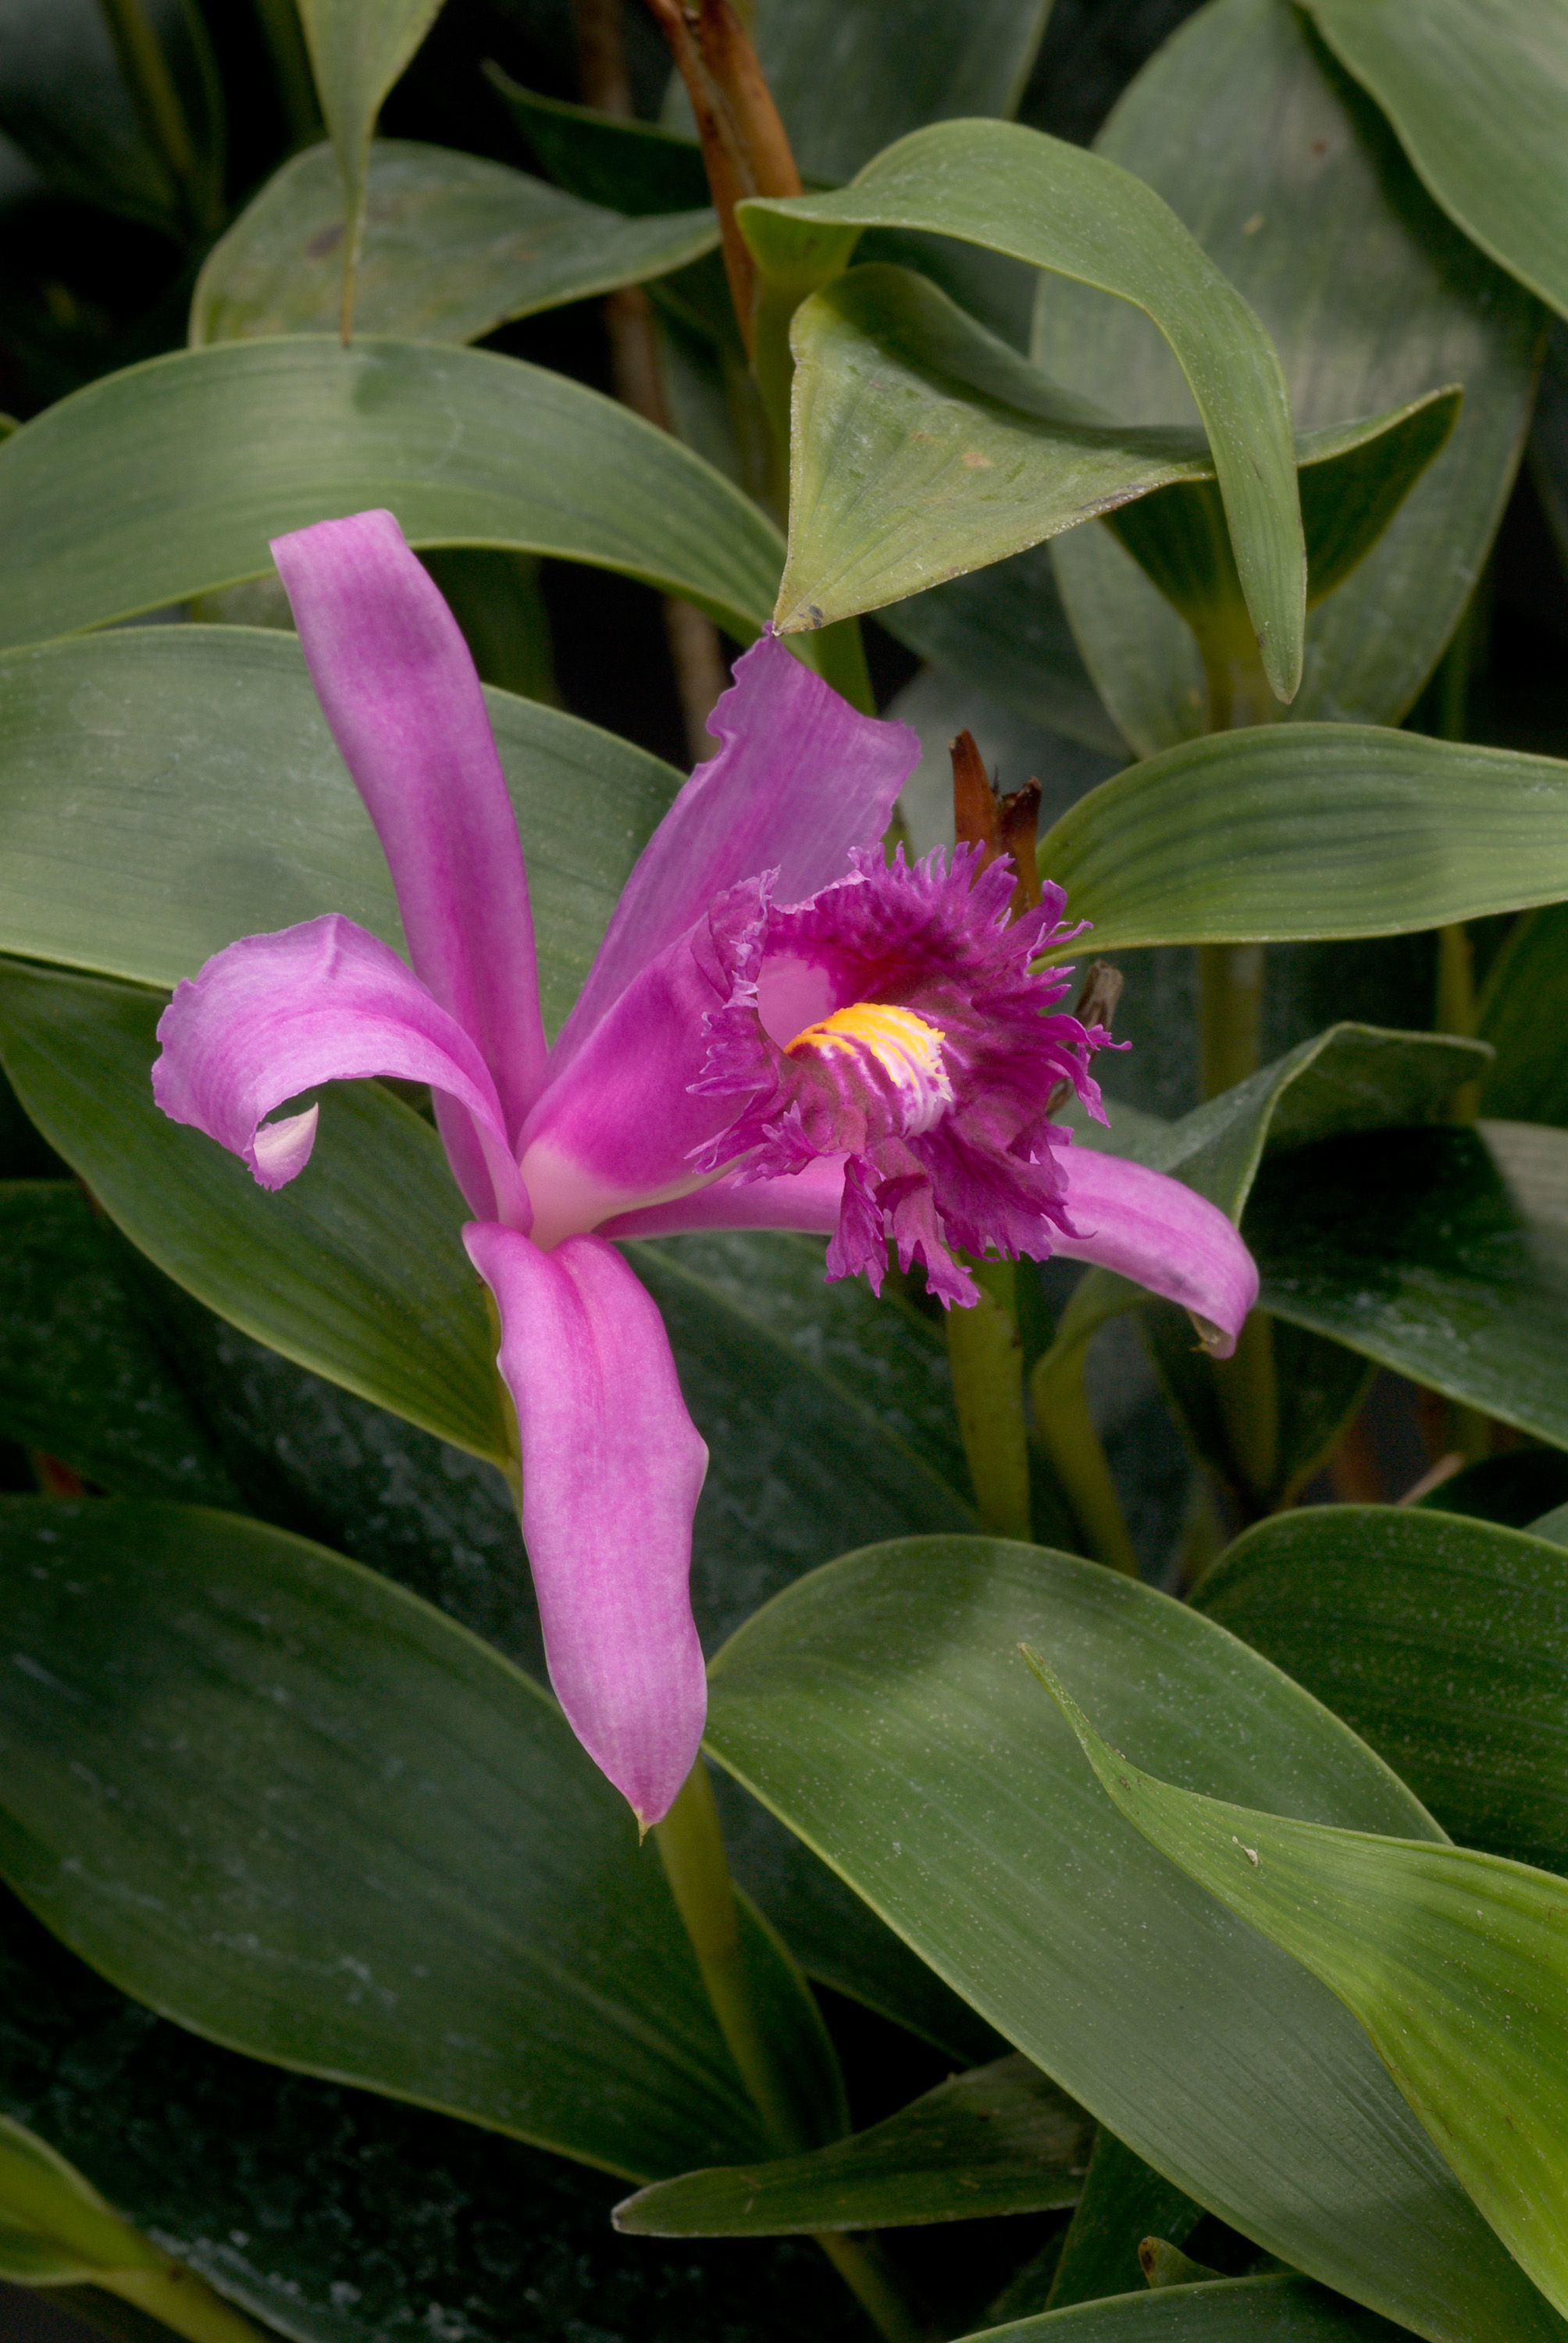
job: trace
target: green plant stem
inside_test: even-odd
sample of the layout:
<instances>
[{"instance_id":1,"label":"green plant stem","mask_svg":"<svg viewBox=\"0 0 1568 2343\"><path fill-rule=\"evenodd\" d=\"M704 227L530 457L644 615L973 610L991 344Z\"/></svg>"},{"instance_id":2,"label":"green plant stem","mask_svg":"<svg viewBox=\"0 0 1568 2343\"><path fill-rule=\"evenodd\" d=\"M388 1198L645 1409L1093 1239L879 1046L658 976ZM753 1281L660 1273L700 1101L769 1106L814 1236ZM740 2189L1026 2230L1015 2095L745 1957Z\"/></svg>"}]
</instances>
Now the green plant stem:
<instances>
[{"instance_id":1,"label":"green plant stem","mask_svg":"<svg viewBox=\"0 0 1568 2343\"><path fill-rule=\"evenodd\" d=\"M690 1941L720 2031L773 2145L780 2154L795 2154L814 2146L798 2125L786 2077L750 1996L744 1968L736 1898L707 1766L700 1755L667 1815L652 1831L678 1911ZM925 2330L903 2298L875 2243L838 2233L819 2233L818 2241L888 2343L926 2343Z\"/></svg>"},{"instance_id":2,"label":"green plant stem","mask_svg":"<svg viewBox=\"0 0 1568 2343\"><path fill-rule=\"evenodd\" d=\"M1049 1353L1037 1365L1030 1384L1036 1427L1081 1533L1094 1560L1136 1579L1141 1574L1119 1497L1088 1403L1084 1379L1087 1342L1081 1342L1060 1352Z\"/></svg>"},{"instance_id":3,"label":"green plant stem","mask_svg":"<svg viewBox=\"0 0 1568 2343\"><path fill-rule=\"evenodd\" d=\"M1279 1402L1271 1322L1255 1310L1242 1325L1232 1356L1211 1362L1228 1444L1245 1493L1255 1507L1267 1508L1278 1478L1279 1440Z\"/></svg>"},{"instance_id":4,"label":"green plant stem","mask_svg":"<svg viewBox=\"0 0 1568 2343\"><path fill-rule=\"evenodd\" d=\"M1231 1088L1256 1071L1260 1061L1265 949L1259 943L1200 945L1198 949L1200 1073L1202 1096L1208 1100Z\"/></svg>"},{"instance_id":5,"label":"green plant stem","mask_svg":"<svg viewBox=\"0 0 1568 2343\"><path fill-rule=\"evenodd\" d=\"M100 0L100 5L121 67L146 136L186 202L193 223L205 231L216 226L209 202L200 185L195 148L183 107L166 59L140 0Z\"/></svg>"},{"instance_id":6,"label":"green plant stem","mask_svg":"<svg viewBox=\"0 0 1568 2343\"><path fill-rule=\"evenodd\" d=\"M947 1340L956 1409L982 1530L994 1536L1028 1540L1030 1534L1030 1476L1021 1346L1016 1307L1017 1264L1010 1262L966 1262L980 1288L980 1301L971 1308L953 1308L947 1312Z\"/></svg>"},{"instance_id":7,"label":"green plant stem","mask_svg":"<svg viewBox=\"0 0 1568 2343\"><path fill-rule=\"evenodd\" d=\"M324 135L324 126L308 55L294 0L253 0L273 66L293 146L299 148L318 142Z\"/></svg>"},{"instance_id":8,"label":"green plant stem","mask_svg":"<svg viewBox=\"0 0 1568 2343\"><path fill-rule=\"evenodd\" d=\"M164 2269L103 2272L92 2282L151 2316L190 2343L263 2343L264 2331L220 2296L195 2273L176 2264Z\"/></svg>"}]
</instances>

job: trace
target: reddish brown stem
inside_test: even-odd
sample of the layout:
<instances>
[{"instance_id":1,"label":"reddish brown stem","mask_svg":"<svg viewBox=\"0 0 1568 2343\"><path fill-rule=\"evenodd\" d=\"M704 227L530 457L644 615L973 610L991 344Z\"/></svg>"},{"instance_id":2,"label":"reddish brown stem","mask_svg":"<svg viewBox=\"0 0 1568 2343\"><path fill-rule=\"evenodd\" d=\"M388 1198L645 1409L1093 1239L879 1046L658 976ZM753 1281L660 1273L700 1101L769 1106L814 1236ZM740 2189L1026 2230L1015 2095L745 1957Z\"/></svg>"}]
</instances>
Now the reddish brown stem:
<instances>
[{"instance_id":1,"label":"reddish brown stem","mask_svg":"<svg viewBox=\"0 0 1568 2343\"><path fill-rule=\"evenodd\" d=\"M1036 839L1041 787L1033 778L1010 795L1000 796L989 777L971 734L966 729L949 744L953 773L956 841L961 844L979 844L984 849L980 868L1005 855L1011 857L1016 873L1010 915L1016 919L1040 900L1040 884L1036 863Z\"/></svg>"},{"instance_id":2,"label":"reddish brown stem","mask_svg":"<svg viewBox=\"0 0 1568 2343\"><path fill-rule=\"evenodd\" d=\"M750 40L729 0L648 0L689 91L720 231L724 261L736 316L749 352L751 346L756 269L735 217L736 204L750 196L798 196L803 189L788 139Z\"/></svg>"}]
</instances>

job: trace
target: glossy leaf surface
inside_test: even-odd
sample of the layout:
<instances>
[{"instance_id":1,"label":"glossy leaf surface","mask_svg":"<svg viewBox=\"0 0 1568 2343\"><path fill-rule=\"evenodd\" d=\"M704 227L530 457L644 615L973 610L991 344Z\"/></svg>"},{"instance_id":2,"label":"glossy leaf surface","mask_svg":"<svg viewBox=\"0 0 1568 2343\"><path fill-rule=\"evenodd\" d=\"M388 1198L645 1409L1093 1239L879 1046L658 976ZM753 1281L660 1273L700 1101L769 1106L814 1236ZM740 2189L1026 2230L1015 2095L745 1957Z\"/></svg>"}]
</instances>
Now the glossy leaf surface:
<instances>
[{"instance_id":1,"label":"glossy leaf surface","mask_svg":"<svg viewBox=\"0 0 1568 2343\"><path fill-rule=\"evenodd\" d=\"M238 1493L186 1389L170 1375L150 1333L128 1301L89 1201L72 1181L0 1182L0 1431L21 1445L45 1450L84 1477L119 1493L226 1505L239 1503Z\"/></svg>"},{"instance_id":2,"label":"glossy leaf surface","mask_svg":"<svg viewBox=\"0 0 1568 2343\"><path fill-rule=\"evenodd\" d=\"M1139 74L1100 136L1098 150L1149 180L1261 317L1279 348L1299 429L1395 407L1452 382L1466 392L1455 434L1360 568L1308 620L1304 677L1290 718L1395 723L1410 707L1471 595L1506 497L1528 417L1539 324L1535 304L1461 236L1423 194L1386 124L1332 61L1287 0L1222 0L1196 13ZM1100 689L1121 729L1144 754L1203 729L1204 672L1191 632L1104 529L1064 538L1053 556L1076 630ZM1054 278L1041 284L1033 351L1048 374L1092 397L1114 381L1119 415L1148 425L1190 420L1191 398L1169 352L1139 317ZM1286 713L1258 694L1255 719Z\"/></svg>"},{"instance_id":3,"label":"glossy leaf surface","mask_svg":"<svg viewBox=\"0 0 1568 2343\"><path fill-rule=\"evenodd\" d=\"M434 2106L635 2178L755 2146L754 2117L722 2044L658 1863L639 1858L625 1808L583 1758L552 1702L492 1649L385 1580L319 1548L236 1516L178 1507L9 1499L0 1504L13 1599L8 1633L29 1665L6 1669L0 1867L50 1928L115 1982L201 2034L256 2056Z\"/></svg>"},{"instance_id":4,"label":"glossy leaf surface","mask_svg":"<svg viewBox=\"0 0 1568 2343\"><path fill-rule=\"evenodd\" d=\"M1326 1827L1194 1794L1144 1772L1101 1736L1054 1674L1037 1662L1111 1799L1174 1864L1320 1977L1358 2017L1403 2093L1508 2247L1562 2315L1568 2308L1568 2192L1559 2147L1568 2114L1568 1883L1488 1855Z\"/></svg>"},{"instance_id":5,"label":"glossy leaf surface","mask_svg":"<svg viewBox=\"0 0 1568 2343\"><path fill-rule=\"evenodd\" d=\"M1558 311L1568 316L1568 200L1561 162L1568 134L1568 32L1557 0L1307 0L1313 20L1332 47L1388 116L1425 186L1466 235Z\"/></svg>"},{"instance_id":6,"label":"glossy leaf surface","mask_svg":"<svg viewBox=\"0 0 1568 2343\"><path fill-rule=\"evenodd\" d=\"M1092 2122L1026 2059L1015 2056L952 2077L871 2128L802 2157L685 2175L643 2190L616 2207L616 2227L636 2235L769 2235L920 2224L1040 2209L1073 2202L1080 2193L1093 2134Z\"/></svg>"},{"instance_id":7,"label":"glossy leaf surface","mask_svg":"<svg viewBox=\"0 0 1568 2343\"><path fill-rule=\"evenodd\" d=\"M1264 1169L1251 1197L1242 1229L1262 1272L1261 1306L1559 1446L1568 1446L1568 1134L1533 1125L1493 1122L1477 1129L1384 1133L1373 1144L1349 1138L1302 1151Z\"/></svg>"},{"instance_id":8,"label":"glossy leaf surface","mask_svg":"<svg viewBox=\"0 0 1568 2343\"><path fill-rule=\"evenodd\" d=\"M465 1212L433 1127L377 1083L337 1085L324 1115L309 1176L274 1196L256 1186L245 1166L192 1130L168 1121L153 1104L149 1078L162 1001L143 992L9 963L0 974L0 1048L7 1072L33 1119L134 1242L178 1282L256 1338L460 1447L494 1459L508 1454L490 1326L457 1232Z\"/></svg>"},{"instance_id":9,"label":"glossy leaf surface","mask_svg":"<svg viewBox=\"0 0 1568 2343\"><path fill-rule=\"evenodd\" d=\"M1255 1525L1229 1549L1193 1597L1197 1607L1273 1660L1352 1725L1409 1782L1456 1841L1557 1872L1568 1871L1568 1607L1561 1548L1542 1537L1422 1507L1337 1506L1302 1510Z\"/></svg>"},{"instance_id":10,"label":"glossy leaf surface","mask_svg":"<svg viewBox=\"0 0 1568 2343\"><path fill-rule=\"evenodd\" d=\"M1178 482L1212 481L1213 462L1207 440L1197 428L1125 429L1101 407L1059 387L919 274L874 264L851 269L799 307L790 330L795 357L789 551L779 598L779 625L829 623L1001 558ZM1327 590L1332 569L1351 565L1451 427L1454 397L1298 441L1307 530L1308 595ZM1187 590L1181 562L1163 559L1160 573L1170 594ZM1234 587L1221 506L1213 514L1224 568ZM1191 515L1166 496L1186 540L1191 538ZM1370 462L1379 474L1375 493L1363 477Z\"/></svg>"},{"instance_id":11,"label":"glossy leaf surface","mask_svg":"<svg viewBox=\"0 0 1568 2343\"><path fill-rule=\"evenodd\" d=\"M1115 1815L1017 1655L1020 1638L1050 1652L1129 1736L1136 1727L1170 1773L1213 1793L1241 1789L1300 1815L1408 1835L1436 1832L1407 1791L1336 1721L1237 1643L1152 1591L1091 1564L1024 1546L941 1538L870 1549L804 1579L749 1621L712 1664L709 1745L1013 2042L1167 2177L1266 2247L1432 2337L1547 2337L1558 2324L1491 2236L1388 2079L1358 2026L1326 1990L1185 1881Z\"/></svg>"},{"instance_id":12,"label":"glossy leaf surface","mask_svg":"<svg viewBox=\"0 0 1568 2343\"><path fill-rule=\"evenodd\" d=\"M1395 2343L1402 2329L1297 2276L1266 2277L1128 2293L988 2330L1000 2343Z\"/></svg>"},{"instance_id":13,"label":"glossy leaf surface","mask_svg":"<svg viewBox=\"0 0 1568 2343\"><path fill-rule=\"evenodd\" d=\"M1560 1043L1563 1020L1568 1013L1568 903L1543 907L1518 924L1499 952L1480 1001L1477 1031L1496 1050L1496 1061L1482 1088L1483 1111L1500 1119L1568 1124L1568 1071Z\"/></svg>"},{"instance_id":14,"label":"glossy leaf surface","mask_svg":"<svg viewBox=\"0 0 1568 2343\"><path fill-rule=\"evenodd\" d=\"M1260 726L1168 749L1115 776L1072 807L1040 844L1040 869L1067 889L1069 917L1092 920L1097 951L1153 942L1239 941L1387 935L1551 900L1568 892L1568 762L1424 738L1412 733L1344 724Z\"/></svg>"},{"instance_id":15,"label":"glossy leaf surface","mask_svg":"<svg viewBox=\"0 0 1568 2343\"><path fill-rule=\"evenodd\" d=\"M849 188L827 196L750 203L739 214L762 271L809 289L839 273L866 226L924 229L980 245L1043 269L1073 277L1147 312L1178 356L1212 449L1242 584L1271 681L1288 695L1299 679L1306 578L1288 403L1275 352L1253 312L1211 267L1174 216L1141 181L1087 153L1014 126L970 122L919 130L878 156Z\"/></svg>"},{"instance_id":16,"label":"glossy leaf surface","mask_svg":"<svg viewBox=\"0 0 1568 2343\"><path fill-rule=\"evenodd\" d=\"M364 216L368 151L380 106L440 10L441 0L296 0L321 106L337 163L348 222L340 266L345 270L344 338L347 339L349 307Z\"/></svg>"},{"instance_id":17,"label":"glossy leaf surface","mask_svg":"<svg viewBox=\"0 0 1568 2343\"><path fill-rule=\"evenodd\" d=\"M166 989L234 939L339 910L400 949L403 940L388 873L373 829L330 737L293 636L228 625L127 629L0 658L0 950ZM543 1012L553 1032L574 1001L631 866L682 778L648 752L561 712L501 691L486 690L487 707L523 840L536 921Z\"/></svg>"},{"instance_id":18,"label":"glossy leaf surface","mask_svg":"<svg viewBox=\"0 0 1568 2343\"><path fill-rule=\"evenodd\" d=\"M468 154L405 141L377 140L369 150L363 247L357 273L355 319L358 332L452 343L477 340L508 320L606 292L685 265L716 246L719 230L709 208L641 222L582 202L526 174ZM334 152L324 145L286 162L206 257L194 293L189 340L194 345L271 335L336 331L341 294L343 196Z\"/></svg>"},{"instance_id":19,"label":"glossy leaf surface","mask_svg":"<svg viewBox=\"0 0 1568 2343\"><path fill-rule=\"evenodd\" d=\"M0 522L9 550L6 585L0 588L0 642L14 643L82 629L266 572L268 537L369 506L390 506L414 544L498 544L611 568L688 598L743 639L755 633L772 608L782 552L771 523L714 471L628 409L558 374L488 354L410 342L357 341L346 352L328 338L305 336L183 352L115 374L61 401L0 445Z\"/></svg>"}]
</instances>

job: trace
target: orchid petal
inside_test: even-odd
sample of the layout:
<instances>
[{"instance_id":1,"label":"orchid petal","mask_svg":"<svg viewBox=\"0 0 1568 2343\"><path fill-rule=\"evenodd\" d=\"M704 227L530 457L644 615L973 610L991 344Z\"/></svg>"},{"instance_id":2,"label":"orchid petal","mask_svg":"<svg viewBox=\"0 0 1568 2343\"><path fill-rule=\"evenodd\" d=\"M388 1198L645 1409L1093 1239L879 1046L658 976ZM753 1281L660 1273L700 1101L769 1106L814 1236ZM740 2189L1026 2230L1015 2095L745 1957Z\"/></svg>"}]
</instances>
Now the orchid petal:
<instances>
[{"instance_id":1,"label":"orchid petal","mask_svg":"<svg viewBox=\"0 0 1568 2343\"><path fill-rule=\"evenodd\" d=\"M907 725L861 716L772 637L764 636L735 663L733 686L719 699L708 723L721 749L690 777L636 864L578 1001L555 1046L554 1063L564 1064L641 969L700 919L711 899L740 881L776 869L775 897L782 903L799 903L845 875L852 849L874 847L887 827L896 797L920 754L919 738Z\"/></svg>"},{"instance_id":2,"label":"orchid petal","mask_svg":"<svg viewBox=\"0 0 1568 2343\"><path fill-rule=\"evenodd\" d=\"M696 1091L708 1056L707 1017L720 998L686 935L640 970L590 1033L568 1066L548 1082L523 1131L520 1156L535 1213L535 1235L547 1247L627 1209L700 1185L690 1158L733 1118L733 1107Z\"/></svg>"},{"instance_id":3,"label":"orchid petal","mask_svg":"<svg viewBox=\"0 0 1568 2343\"><path fill-rule=\"evenodd\" d=\"M542 1079L545 1051L527 879L512 809L473 662L456 620L388 511L371 511L317 524L273 541L272 551L295 613L307 667L332 732L377 831L392 877L414 969L432 994L477 1042L501 1101L508 1141L514 1141Z\"/></svg>"},{"instance_id":4,"label":"orchid petal","mask_svg":"<svg viewBox=\"0 0 1568 2343\"><path fill-rule=\"evenodd\" d=\"M484 1183L480 1198L522 1226L528 1222L528 1196L510 1154L499 1101L477 1047L388 945L334 913L282 931L238 940L210 959L194 980L182 980L157 1027L162 1053L151 1070L155 1100L171 1120L193 1125L247 1162L259 1184L276 1190L297 1175L309 1157L316 1130L317 1109L264 1126L261 1119L284 1101L327 1081L386 1076L428 1083L446 1097L473 1135Z\"/></svg>"},{"instance_id":5,"label":"orchid petal","mask_svg":"<svg viewBox=\"0 0 1568 2343\"><path fill-rule=\"evenodd\" d=\"M1054 1252L1114 1270L1190 1312L1219 1334L1205 1343L1214 1356L1229 1356L1259 1290L1258 1271L1240 1234L1220 1208L1179 1181L1119 1156L1074 1145L1058 1158L1067 1176L1066 1212L1079 1234L1054 1237Z\"/></svg>"},{"instance_id":6,"label":"orchid petal","mask_svg":"<svg viewBox=\"0 0 1568 2343\"><path fill-rule=\"evenodd\" d=\"M822 1156L806 1163L798 1173L748 1181L735 1173L726 1174L689 1193L650 1207L629 1212L602 1224L602 1233L617 1240L709 1232L742 1231L772 1228L830 1236L838 1228L843 1195L846 1157Z\"/></svg>"},{"instance_id":7,"label":"orchid petal","mask_svg":"<svg viewBox=\"0 0 1568 2343\"><path fill-rule=\"evenodd\" d=\"M706 1677L689 1598L691 1522L707 1466L707 1450L688 1417L662 1320L648 1293L613 1247L595 1237L573 1237L548 1253L514 1230L472 1223L463 1232L470 1257L496 1296L503 1330L498 1365L518 1409L522 1473L522 1525L537 1591L551 1681L571 1727L595 1762L628 1801L644 1830L664 1816L694 1763L706 1715Z\"/></svg>"}]
</instances>

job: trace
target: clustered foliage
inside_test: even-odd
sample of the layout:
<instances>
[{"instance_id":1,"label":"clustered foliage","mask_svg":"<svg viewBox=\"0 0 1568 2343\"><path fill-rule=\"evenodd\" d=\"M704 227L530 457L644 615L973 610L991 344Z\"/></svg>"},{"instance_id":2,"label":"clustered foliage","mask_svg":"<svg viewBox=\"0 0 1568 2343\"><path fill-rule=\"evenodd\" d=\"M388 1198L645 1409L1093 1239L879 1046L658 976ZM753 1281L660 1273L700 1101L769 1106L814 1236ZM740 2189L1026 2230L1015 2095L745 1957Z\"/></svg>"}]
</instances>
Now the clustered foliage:
<instances>
[{"instance_id":1,"label":"clustered foliage","mask_svg":"<svg viewBox=\"0 0 1568 2343\"><path fill-rule=\"evenodd\" d=\"M745 2343L976 2337L1161 2343L1552 2343L1568 2308L1568 0L0 0L0 2278L112 2336ZM1033 972L1005 948L1008 890L963 857L887 876L859 848L796 910L753 870L712 1051L734 1096L700 1172L725 1174L736 1131L786 1175L862 1071L838 1030L806 1068L754 1015L766 948L859 951L864 1001L917 962L879 1080L988 1080L1007 1110L875 1139L886 1178L940 1161L953 1253L898 1260L899 1209L864 1186L826 1280L822 1234L748 1224L626 1237L711 1460L692 1538L691 1601L709 1667L707 1755L647 1844L552 1700L518 1516L519 1430L427 1087L392 1079L331 1084L308 1168L274 1193L154 1099L148 1078L171 991L231 942L338 914L401 950L395 882L319 707L267 541L378 507L395 513L473 654L527 860L546 1031L561 1029L639 856L697 760L728 666L767 628L855 708L920 736L887 850L1011 851ZM1192 1297L1234 1282L1238 1229L1261 1284L1234 1348ZM1066 1125L1100 1227L1030 1153L1048 1108ZM1179 1210L1123 1231L1131 1162L1180 1185ZM940 910L981 980L927 970Z\"/></svg>"}]
</instances>

